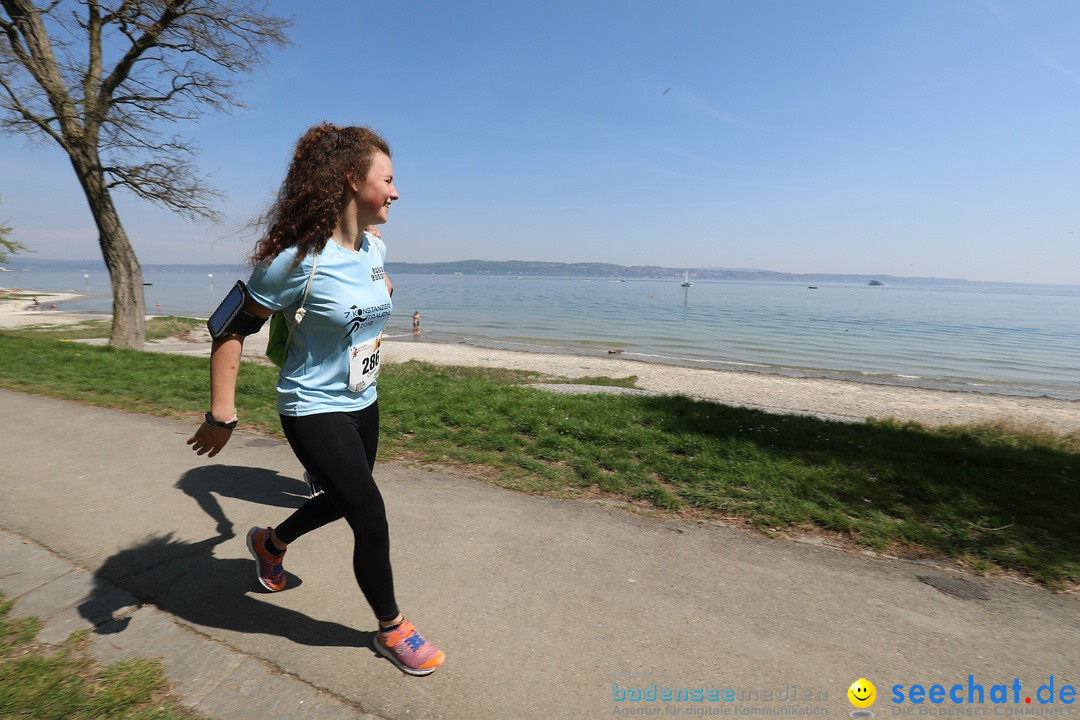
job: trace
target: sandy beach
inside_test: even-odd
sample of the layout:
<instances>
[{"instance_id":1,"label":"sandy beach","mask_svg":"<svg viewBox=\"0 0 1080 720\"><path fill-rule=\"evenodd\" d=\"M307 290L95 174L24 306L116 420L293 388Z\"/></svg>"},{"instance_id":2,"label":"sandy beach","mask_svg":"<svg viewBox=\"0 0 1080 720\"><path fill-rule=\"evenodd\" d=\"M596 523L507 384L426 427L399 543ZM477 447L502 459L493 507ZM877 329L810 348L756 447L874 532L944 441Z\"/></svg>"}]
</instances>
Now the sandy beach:
<instances>
[{"instance_id":1,"label":"sandy beach","mask_svg":"<svg viewBox=\"0 0 1080 720\"><path fill-rule=\"evenodd\" d=\"M65 325L91 319L106 319L110 315L98 315L70 313L63 312L63 303L83 297L76 294L27 291L19 289L0 289L0 328L5 328L38 325ZM33 299L38 300L38 310L34 306Z\"/></svg>"},{"instance_id":2,"label":"sandy beach","mask_svg":"<svg viewBox=\"0 0 1080 720\"><path fill-rule=\"evenodd\" d=\"M438 365L505 368L534 371L548 378L568 378L567 383L550 389L566 392L609 392L597 387L574 386L571 379L591 376L634 377L641 392L685 396L776 413L812 415L821 418L860 422L872 417L917 421L931 426L1002 422L1065 433L1080 432L1080 402L935 390L813 378L800 378L758 373L689 368L625 360L609 355L570 355L497 350L458 344L429 343L411 335L385 338L383 362L396 363L418 360ZM30 310L30 300L0 299L0 328L42 324L61 325L107 316L63 313L62 302L77 296L41 293L36 296L41 306L59 305L60 310ZM195 331L187 338L147 343L147 350L209 357L210 341L205 332ZM254 361L265 361L266 328L248 340L244 356Z\"/></svg>"},{"instance_id":3,"label":"sandy beach","mask_svg":"<svg viewBox=\"0 0 1080 720\"><path fill-rule=\"evenodd\" d=\"M1080 431L1080 403L1046 398L1028 398L920 389L815 378L798 378L767 374L688 368L625 360L615 357L541 354L419 342L408 339L395 339L384 342L386 362L417 360L443 365L476 366L531 370L551 376L574 377L601 376L617 377L636 376L636 385L647 392L685 396L783 414L799 414L850 421L863 421L869 418L892 418L917 421L932 426L960 424L1006 422L1065 433Z\"/></svg>"}]
</instances>

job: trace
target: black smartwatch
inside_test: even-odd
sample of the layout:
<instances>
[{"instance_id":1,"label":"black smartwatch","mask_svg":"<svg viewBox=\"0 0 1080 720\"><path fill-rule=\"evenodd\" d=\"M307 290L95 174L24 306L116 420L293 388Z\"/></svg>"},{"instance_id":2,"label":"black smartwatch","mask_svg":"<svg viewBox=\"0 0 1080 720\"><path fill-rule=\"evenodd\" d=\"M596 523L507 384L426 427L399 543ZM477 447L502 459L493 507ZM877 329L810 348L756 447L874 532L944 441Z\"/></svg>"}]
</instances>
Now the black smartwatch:
<instances>
[{"instance_id":1,"label":"black smartwatch","mask_svg":"<svg viewBox=\"0 0 1080 720\"><path fill-rule=\"evenodd\" d=\"M220 427L231 430L235 428L238 423L238 419L234 419L229 422L221 422L216 420L208 410L205 415L205 422L209 425L216 427Z\"/></svg>"}]
</instances>

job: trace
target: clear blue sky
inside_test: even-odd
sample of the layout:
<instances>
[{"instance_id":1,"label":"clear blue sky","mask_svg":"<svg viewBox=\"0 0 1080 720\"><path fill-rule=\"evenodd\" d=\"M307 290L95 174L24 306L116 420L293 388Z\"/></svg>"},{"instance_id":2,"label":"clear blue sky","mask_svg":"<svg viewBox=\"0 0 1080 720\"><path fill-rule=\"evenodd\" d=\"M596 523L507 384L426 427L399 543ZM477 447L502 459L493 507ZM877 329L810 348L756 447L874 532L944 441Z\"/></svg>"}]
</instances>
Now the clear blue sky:
<instances>
[{"instance_id":1,"label":"clear blue sky","mask_svg":"<svg viewBox=\"0 0 1080 720\"><path fill-rule=\"evenodd\" d=\"M303 4L274 0L270 6L295 17L291 48L277 53L242 92L251 109L178 129L199 143L201 166L228 195L221 226L198 225L125 196L119 204L142 262L235 262L251 245L235 229L260 211L280 182L292 145L305 128L321 120L372 125L391 141L400 199L384 229L392 261L506 259L951 277L1014 282L1080 283L1080 8L1075 0L741 0L581 0L537 3L421 0L382 3L316 0ZM21 138L0 138L0 218L42 258L98 258L93 224L65 156L52 147L29 148Z\"/></svg>"}]
</instances>

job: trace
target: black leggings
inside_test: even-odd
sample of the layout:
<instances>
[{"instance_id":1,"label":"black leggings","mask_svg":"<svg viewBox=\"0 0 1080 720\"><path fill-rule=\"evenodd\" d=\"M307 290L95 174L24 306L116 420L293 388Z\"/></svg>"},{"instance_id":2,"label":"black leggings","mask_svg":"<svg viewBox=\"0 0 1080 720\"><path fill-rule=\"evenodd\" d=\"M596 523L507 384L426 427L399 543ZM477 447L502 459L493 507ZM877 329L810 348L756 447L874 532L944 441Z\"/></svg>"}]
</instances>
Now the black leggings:
<instances>
[{"instance_id":1,"label":"black leggings","mask_svg":"<svg viewBox=\"0 0 1080 720\"><path fill-rule=\"evenodd\" d=\"M319 483L325 492L307 501L275 529L278 539L288 544L305 534L344 517L352 530L354 538L353 561L354 574L361 590L379 620L387 621L395 619L399 612L395 599L389 551L389 535L384 502L372 475L378 444L379 413L377 402L362 410L348 413L327 413L300 417L280 416L284 433L301 464Z\"/></svg>"}]
</instances>

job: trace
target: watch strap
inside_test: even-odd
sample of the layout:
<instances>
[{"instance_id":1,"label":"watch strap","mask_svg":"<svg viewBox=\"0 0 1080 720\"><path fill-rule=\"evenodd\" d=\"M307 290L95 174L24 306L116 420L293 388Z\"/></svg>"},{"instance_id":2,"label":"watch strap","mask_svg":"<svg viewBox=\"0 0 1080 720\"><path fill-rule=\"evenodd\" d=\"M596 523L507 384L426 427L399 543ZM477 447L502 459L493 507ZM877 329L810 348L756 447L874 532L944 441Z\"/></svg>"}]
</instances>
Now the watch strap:
<instances>
[{"instance_id":1,"label":"watch strap","mask_svg":"<svg viewBox=\"0 0 1080 720\"><path fill-rule=\"evenodd\" d=\"M230 422L221 422L216 420L208 410L205 415L205 422L209 425L216 427L221 427L232 430L238 425L238 418L234 417Z\"/></svg>"}]
</instances>

